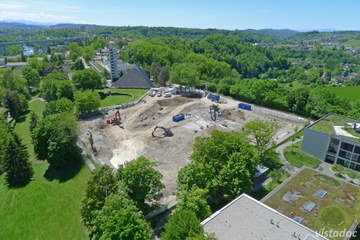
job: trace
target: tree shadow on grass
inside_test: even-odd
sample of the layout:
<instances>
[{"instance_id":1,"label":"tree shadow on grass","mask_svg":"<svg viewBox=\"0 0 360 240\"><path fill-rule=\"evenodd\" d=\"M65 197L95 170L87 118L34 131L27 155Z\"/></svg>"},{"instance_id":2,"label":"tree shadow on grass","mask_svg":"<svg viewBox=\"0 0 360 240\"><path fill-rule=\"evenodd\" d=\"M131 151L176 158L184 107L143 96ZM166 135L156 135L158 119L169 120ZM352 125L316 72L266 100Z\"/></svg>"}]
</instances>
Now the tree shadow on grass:
<instances>
[{"instance_id":1,"label":"tree shadow on grass","mask_svg":"<svg viewBox=\"0 0 360 240\"><path fill-rule=\"evenodd\" d=\"M76 159L72 164L60 167L55 167L51 165L50 164L44 175L45 178L50 181L57 180L62 183L67 181L75 177L80 171L84 164L82 160L83 159Z\"/></svg>"},{"instance_id":2,"label":"tree shadow on grass","mask_svg":"<svg viewBox=\"0 0 360 240\"><path fill-rule=\"evenodd\" d=\"M8 188L11 189L19 189L27 186L33 179L28 179L28 180L20 182L12 183L7 183Z\"/></svg>"},{"instance_id":3,"label":"tree shadow on grass","mask_svg":"<svg viewBox=\"0 0 360 240\"><path fill-rule=\"evenodd\" d=\"M16 121L17 124L22 123L26 121L26 115L21 115L23 116L19 116Z\"/></svg>"}]
</instances>

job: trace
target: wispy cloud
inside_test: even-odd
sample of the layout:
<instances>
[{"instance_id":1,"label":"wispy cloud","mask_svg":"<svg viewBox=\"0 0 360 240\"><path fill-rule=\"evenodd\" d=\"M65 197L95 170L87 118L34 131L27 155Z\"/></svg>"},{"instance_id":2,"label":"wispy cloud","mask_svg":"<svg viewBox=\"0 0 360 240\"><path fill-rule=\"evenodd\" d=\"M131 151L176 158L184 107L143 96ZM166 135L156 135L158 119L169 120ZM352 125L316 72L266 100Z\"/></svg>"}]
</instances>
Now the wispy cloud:
<instances>
[{"instance_id":1,"label":"wispy cloud","mask_svg":"<svg viewBox=\"0 0 360 240\"><path fill-rule=\"evenodd\" d=\"M85 22L82 18L78 17L69 16L63 15L59 15L49 14L41 12L37 13L32 12L22 13L24 12L10 11L4 11L4 10L0 12L0 19L15 20L25 20L39 22L48 22L61 23L65 22L78 23L83 23Z\"/></svg>"},{"instance_id":2,"label":"wispy cloud","mask_svg":"<svg viewBox=\"0 0 360 240\"><path fill-rule=\"evenodd\" d=\"M27 4L19 3L0 3L0 9L3 10L8 10L23 9L27 7Z\"/></svg>"}]
</instances>

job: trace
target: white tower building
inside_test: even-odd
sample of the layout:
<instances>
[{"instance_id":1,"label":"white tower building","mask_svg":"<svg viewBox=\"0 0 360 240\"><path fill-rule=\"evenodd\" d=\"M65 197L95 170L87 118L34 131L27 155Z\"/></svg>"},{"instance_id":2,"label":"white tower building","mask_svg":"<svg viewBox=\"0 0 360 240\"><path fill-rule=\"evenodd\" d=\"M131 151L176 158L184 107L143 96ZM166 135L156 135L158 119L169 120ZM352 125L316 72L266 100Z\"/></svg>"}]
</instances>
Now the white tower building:
<instances>
[{"instance_id":1,"label":"white tower building","mask_svg":"<svg viewBox=\"0 0 360 240\"><path fill-rule=\"evenodd\" d=\"M112 81L117 81L115 80L119 79L118 61L117 49L115 45L115 43L116 42L110 41L108 45L109 49L109 56L110 70L110 74Z\"/></svg>"}]
</instances>

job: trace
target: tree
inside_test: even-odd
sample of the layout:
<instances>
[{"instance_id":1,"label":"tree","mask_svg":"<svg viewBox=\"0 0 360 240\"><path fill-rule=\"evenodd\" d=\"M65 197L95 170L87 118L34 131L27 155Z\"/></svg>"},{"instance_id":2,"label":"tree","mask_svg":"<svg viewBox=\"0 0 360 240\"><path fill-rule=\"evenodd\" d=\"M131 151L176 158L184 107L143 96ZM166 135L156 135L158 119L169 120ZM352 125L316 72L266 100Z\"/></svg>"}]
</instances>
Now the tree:
<instances>
[{"instance_id":1,"label":"tree","mask_svg":"<svg viewBox=\"0 0 360 240\"><path fill-rule=\"evenodd\" d=\"M58 86L66 85L68 88L72 89L70 81L67 80L67 76L65 73L61 72L52 72L44 78L43 79L40 84L40 88L41 96L47 100L48 101L56 100L57 99L63 97L71 98L73 92L71 90L71 92L70 96L66 94L63 94L63 90L57 90L62 88Z\"/></svg>"},{"instance_id":2,"label":"tree","mask_svg":"<svg viewBox=\"0 0 360 240\"><path fill-rule=\"evenodd\" d=\"M282 176L284 175L284 171L280 169L275 170L271 171L268 175L268 177L272 178L272 180L273 182L280 183Z\"/></svg>"},{"instance_id":3,"label":"tree","mask_svg":"<svg viewBox=\"0 0 360 240\"><path fill-rule=\"evenodd\" d=\"M158 76L158 83L163 86L165 86L168 81L169 81L170 77L169 71L168 71L166 67L162 67L160 70L160 72Z\"/></svg>"},{"instance_id":4,"label":"tree","mask_svg":"<svg viewBox=\"0 0 360 240\"><path fill-rule=\"evenodd\" d=\"M38 87L40 82L40 78L39 74L37 70L31 67L28 66L22 69L22 73L25 78L27 81L28 88L29 87Z\"/></svg>"},{"instance_id":5,"label":"tree","mask_svg":"<svg viewBox=\"0 0 360 240\"><path fill-rule=\"evenodd\" d=\"M275 127L273 124L269 123L259 120L255 120L245 124L245 132L247 135L248 139L254 143L261 164L271 169L276 169L282 166L282 164L279 158L277 153L272 149L273 143L272 139L275 134Z\"/></svg>"},{"instance_id":6,"label":"tree","mask_svg":"<svg viewBox=\"0 0 360 240\"><path fill-rule=\"evenodd\" d=\"M33 175L33 170L30 162L29 161L29 156L27 152L26 146L22 144L20 137L16 134L14 134L13 138L10 138L7 147L5 151L4 164L3 162L4 168L5 173L6 171L6 179L8 184L13 187L26 184L30 181Z\"/></svg>"},{"instance_id":7,"label":"tree","mask_svg":"<svg viewBox=\"0 0 360 240\"><path fill-rule=\"evenodd\" d=\"M12 131L10 124L6 122L4 118L1 115L0 117L0 174L4 171L3 166L4 159L9 139L12 137Z\"/></svg>"},{"instance_id":8,"label":"tree","mask_svg":"<svg viewBox=\"0 0 360 240\"><path fill-rule=\"evenodd\" d=\"M92 235L92 239L99 240L115 239L122 240L152 240L153 231L150 226L145 220L141 212L136 207L134 203L127 195L123 193L118 194L113 194L107 197L104 205L101 210L95 212L95 218L93 222Z\"/></svg>"},{"instance_id":9,"label":"tree","mask_svg":"<svg viewBox=\"0 0 360 240\"><path fill-rule=\"evenodd\" d=\"M78 149L76 145L77 137L77 126L74 114L64 113L60 114L55 114L48 116L42 120L34 130L32 135L33 139L34 149L36 154L39 159L45 159L49 162L51 166L58 167L69 165L74 162L79 160L78 153Z\"/></svg>"},{"instance_id":10,"label":"tree","mask_svg":"<svg viewBox=\"0 0 360 240\"><path fill-rule=\"evenodd\" d=\"M102 79L101 75L94 70L89 68L87 69L75 71L72 77L72 81L76 88L85 90L87 89L91 89L93 90L102 86Z\"/></svg>"},{"instance_id":11,"label":"tree","mask_svg":"<svg viewBox=\"0 0 360 240\"><path fill-rule=\"evenodd\" d=\"M246 123L244 127L249 140L253 142L260 157L261 158L262 158L264 153L272 144L272 139L275 133L275 130L274 125L260 120L255 120L250 122Z\"/></svg>"},{"instance_id":12,"label":"tree","mask_svg":"<svg viewBox=\"0 0 360 240\"><path fill-rule=\"evenodd\" d=\"M75 92L75 103L76 109L79 114L84 114L89 113L94 110L100 107L101 103L101 100L99 94L95 91L89 90L85 90L87 91L79 91Z\"/></svg>"},{"instance_id":13,"label":"tree","mask_svg":"<svg viewBox=\"0 0 360 240\"><path fill-rule=\"evenodd\" d=\"M38 118L37 114L33 111L31 113L30 127L30 131L32 134L33 130L37 127L39 121Z\"/></svg>"},{"instance_id":14,"label":"tree","mask_svg":"<svg viewBox=\"0 0 360 240\"><path fill-rule=\"evenodd\" d=\"M161 190L165 187L161 182L162 176L159 171L154 169L155 163L142 156L126 164L125 167L121 167L118 169L117 176L120 181L125 188L127 192L130 197L136 204L139 209L145 212L148 206L147 203L151 203L160 199L161 195L162 197Z\"/></svg>"},{"instance_id":15,"label":"tree","mask_svg":"<svg viewBox=\"0 0 360 240\"><path fill-rule=\"evenodd\" d=\"M25 111L26 111L28 107L27 102L24 96L20 95L17 91L6 91L3 101L5 107L8 108L11 116L12 117L16 119Z\"/></svg>"},{"instance_id":16,"label":"tree","mask_svg":"<svg viewBox=\"0 0 360 240\"><path fill-rule=\"evenodd\" d=\"M194 185L189 192L184 190L180 191L177 197L178 201L177 209L182 210L190 210L190 211L195 213L198 219L204 219L212 214L209 206L206 201L206 197L208 192L207 190L201 189Z\"/></svg>"},{"instance_id":17,"label":"tree","mask_svg":"<svg viewBox=\"0 0 360 240\"><path fill-rule=\"evenodd\" d=\"M248 192L249 184L256 171L256 167L258 163L258 157L256 156L254 147L248 143L247 139L242 134L234 132L229 133L227 132L213 131L210 137L196 139L190 164L181 169L178 175L178 181L179 189L189 191L195 185L200 188L208 190L208 198L226 197L230 200L235 195L239 195L244 192ZM231 182L238 184L236 187L232 188ZM249 181L250 174L250 182Z\"/></svg>"},{"instance_id":18,"label":"tree","mask_svg":"<svg viewBox=\"0 0 360 240\"><path fill-rule=\"evenodd\" d=\"M200 76L193 65L188 64L184 63L185 64L180 64L176 66L175 67L171 72L170 77L170 82L182 85L197 87L201 86L200 85Z\"/></svg>"},{"instance_id":19,"label":"tree","mask_svg":"<svg viewBox=\"0 0 360 240\"><path fill-rule=\"evenodd\" d=\"M84 70L85 68L83 63L81 59L79 58L77 58L72 67L73 70Z\"/></svg>"},{"instance_id":20,"label":"tree","mask_svg":"<svg viewBox=\"0 0 360 240\"><path fill-rule=\"evenodd\" d=\"M73 103L69 100L65 98L61 98L61 99L55 101L49 102L51 103L46 104L45 108L43 112L43 117L45 118L50 115L54 114L65 113L70 113L73 111L74 107Z\"/></svg>"},{"instance_id":21,"label":"tree","mask_svg":"<svg viewBox=\"0 0 360 240\"><path fill-rule=\"evenodd\" d=\"M102 209L104 205L106 197L116 192L117 188L117 184L113 173L113 169L107 165L103 165L93 170L86 186L85 196L82 201L81 210L82 219L85 225L90 229L93 225L92 223L95 217L95 212Z\"/></svg>"},{"instance_id":22,"label":"tree","mask_svg":"<svg viewBox=\"0 0 360 240\"><path fill-rule=\"evenodd\" d=\"M70 45L69 43L70 58L74 61L79 57L82 55L82 48L76 43L71 43Z\"/></svg>"},{"instance_id":23,"label":"tree","mask_svg":"<svg viewBox=\"0 0 360 240\"><path fill-rule=\"evenodd\" d=\"M287 101L289 109L294 112L298 114L304 115L305 113L306 115L305 110L308 100L310 93L308 89L306 88L301 88L297 89L294 89L296 90L290 92L287 96Z\"/></svg>"},{"instance_id":24,"label":"tree","mask_svg":"<svg viewBox=\"0 0 360 240\"><path fill-rule=\"evenodd\" d=\"M66 99L73 100L74 98L74 88L70 81L69 80L59 81L56 87L56 95L57 99L64 98L68 98Z\"/></svg>"},{"instance_id":25,"label":"tree","mask_svg":"<svg viewBox=\"0 0 360 240\"><path fill-rule=\"evenodd\" d=\"M42 77L45 69L45 66L43 62L41 62L35 57L31 58L30 58L26 61L28 62L30 67L36 70L37 70L38 74L39 73Z\"/></svg>"},{"instance_id":26,"label":"tree","mask_svg":"<svg viewBox=\"0 0 360 240\"><path fill-rule=\"evenodd\" d=\"M250 193L252 187L253 171L247 167L247 162L249 158L253 157L252 153L247 153L244 151L242 152L237 152L231 155L226 165L221 169L219 177L219 181L222 185L225 198L230 199L234 199L242 193Z\"/></svg>"},{"instance_id":27,"label":"tree","mask_svg":"<svg viewBox=\"0 0 360 240\"><path fill-rule=\"evenodd\" d=\"M204 235L204 232L201 226L199 221L194 212L187 210L183 209L175 212L164 226L164 230L161 236L161 240L180 240L193 239L193 237L200 235Z\"/></svg>"}]
</instances>

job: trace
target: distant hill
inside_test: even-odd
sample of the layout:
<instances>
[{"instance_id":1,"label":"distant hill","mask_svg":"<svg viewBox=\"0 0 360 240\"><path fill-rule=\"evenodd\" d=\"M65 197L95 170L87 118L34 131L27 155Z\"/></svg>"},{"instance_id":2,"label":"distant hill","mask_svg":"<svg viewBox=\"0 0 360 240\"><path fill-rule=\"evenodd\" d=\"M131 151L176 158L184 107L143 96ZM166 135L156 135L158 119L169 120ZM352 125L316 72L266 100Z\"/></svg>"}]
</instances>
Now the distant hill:
<instances>
[{"instance_id":1,"label":"distant hill","mask_svg":"<svg viewBox=\"0 0 360 240\"><path fill-rule=\"evenodd\" d=\"M48 27L53 28L59 28L72 29L76 29L93 30L106 28L109 26L104 26L92 24L78 24L66 23L63 23L59 24L51 25Z\"/></svg>"},{"instance_id":2,"label":"distant hill","mask_svg":"<svg viewBox=\"0 0 360 240\"><path fill-rule=\"evenodd\" d=\"M326 32L312 31L308 31L310 32L305 32L290 36L284 40L288 42L299 43L310 44L319 43L323 43L327 42L330 43L343 44L346 42L351 44L348 45L352 45L351 39L352 40L360 40L360 31L344 31Z\"/></svg>"},{"instance_id":3,"label":"distant hill","mask_svg":"<svg viewBox=\"0 0 360 240\"><path fill-rule=\"evenodd\" d=\"M301 32L299 32L294 30L286 29L263 29L257 30L251 29L247 29L246 32L255 33L261 34L273 37L284 38L292 36L297 34Z\"/></svg>"},{"instance_id":4,"label":"distant hill","mask_svg":"<svg viewBox=\"0 0 360 240\"><path fill-rule=\"evenodd\" d=\"M16 22L0 21L0 28L7 28L28 29L39 29L44 27L45 26L33 25L29 25L25 23Z\"/></svg>"}]
</instances>

